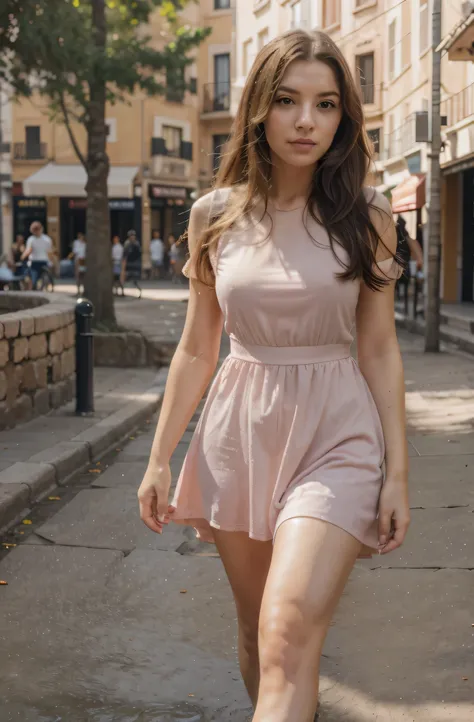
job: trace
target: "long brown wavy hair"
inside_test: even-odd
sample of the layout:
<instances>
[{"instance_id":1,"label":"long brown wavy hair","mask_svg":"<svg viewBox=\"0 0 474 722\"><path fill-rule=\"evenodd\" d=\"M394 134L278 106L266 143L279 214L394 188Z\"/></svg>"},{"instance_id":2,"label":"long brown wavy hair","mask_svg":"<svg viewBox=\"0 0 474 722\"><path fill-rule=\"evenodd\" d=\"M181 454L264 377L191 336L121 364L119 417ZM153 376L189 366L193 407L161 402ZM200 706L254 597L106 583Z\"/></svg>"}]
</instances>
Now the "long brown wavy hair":
<instances>
[{"instance_id":1,"label":"long brown wavy hair","mask_svg":"<svg viewBox=\"0 0 474 722\"><path fill-rule=\"evenodd\" d=\"M217 247L219 238L240 218L245 217L263 201L266 214L272 170L269 146L265 136L264 125L276 92L289 65L295 60L322 61L334 70L342 100L343 115L331 146L318 162L314 172L306 207L316 222L327 230L332 250L345 270L336 275L342 280L362 279L371 289L378 290L388 283L387 279L374 273L373 266L378 245L383 242L369 216L369 208L381 209L368 201L363 189L372 158L371 145L365 130L363 110L359 92L347 63L337 46L327 34L318 31L311 34L301 30L294 30L277 37L262 48L255 60L244 87L233 127L215 183L216 188L231 188L230 198L224 209L210 217L209 225L198 239L191 258L198 279L208 285L215 285L210 257ZM347 251L348 263L344 265L335 252L334 243ZM386 248L388 257L394 255ZM391 217L387 214L387 227Z\"/></svg>"}]
</instances>

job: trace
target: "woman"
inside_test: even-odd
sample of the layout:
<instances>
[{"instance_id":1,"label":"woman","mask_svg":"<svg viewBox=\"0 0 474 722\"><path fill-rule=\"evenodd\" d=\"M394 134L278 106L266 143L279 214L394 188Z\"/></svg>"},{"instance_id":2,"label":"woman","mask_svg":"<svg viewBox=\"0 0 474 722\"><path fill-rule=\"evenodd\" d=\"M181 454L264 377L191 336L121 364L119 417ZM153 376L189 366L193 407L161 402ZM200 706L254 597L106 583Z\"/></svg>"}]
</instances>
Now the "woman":
<instances>
[{"instance_id":1,"label":"woman","mask_svg":"<svg viewBox=\"0 0 474 722\"><path fill-rule=\"evenodd\" d=\"M121 295L124 296L124 288L122 282L122 270L123 248L118 235L114 235L112 241L112 247L111 251L113 271L113 286L114 292L118 294L118 289L121 288Z\"/></svg>"},{"instance_id":2,"label":"woman","mask_svg":"<svg viewBox=\"0 0 474 722\"><path fill-rule=\"evenodd\" d=\"M228 153L217 180L219 189L198 200L192 207L189 230L191 292L185 328L171 366L149 464L138 493L142 521L158 534L169 520L194 525L203 540L215 541L234 593L239 623L239 656L242 675L255 708L253 722L310 722L316 712L320 655L330 620L355 561L361 555L390 552L401 545L409 523L403 370L394 324L394 281L400 273L395 259L396 235L387 199L364 186L370 158L359 94L347 64L333 41L321 32L312 36L298 29L272 41L259 52L242 94ZM167 502L171 479L169 461L216 368L223 319L231 340L231 351L211 387L170 506ZM350 355L353 323L357 331L358 365Z\"/></svg>"}]
</instances>

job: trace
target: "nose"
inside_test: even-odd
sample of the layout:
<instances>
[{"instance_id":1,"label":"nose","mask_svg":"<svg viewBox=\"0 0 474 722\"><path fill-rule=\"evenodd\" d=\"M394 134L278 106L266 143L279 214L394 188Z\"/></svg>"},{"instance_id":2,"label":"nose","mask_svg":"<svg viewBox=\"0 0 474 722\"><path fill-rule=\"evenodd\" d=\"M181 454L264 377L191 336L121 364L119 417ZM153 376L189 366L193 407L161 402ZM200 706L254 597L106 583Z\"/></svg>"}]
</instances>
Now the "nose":
<instances>
[{"instance_id":1,"label":"nose","mask_svg":"<svg viewBox=\"0 0 474 722\"><path fill-rule=\"evenodd\" d=\"M309 132L314 129L315 121L313 111L313 106L311 102L301 104L299 115L298 115L295 124L296 129L304 131Z\"/></svg>"}]
</instances>

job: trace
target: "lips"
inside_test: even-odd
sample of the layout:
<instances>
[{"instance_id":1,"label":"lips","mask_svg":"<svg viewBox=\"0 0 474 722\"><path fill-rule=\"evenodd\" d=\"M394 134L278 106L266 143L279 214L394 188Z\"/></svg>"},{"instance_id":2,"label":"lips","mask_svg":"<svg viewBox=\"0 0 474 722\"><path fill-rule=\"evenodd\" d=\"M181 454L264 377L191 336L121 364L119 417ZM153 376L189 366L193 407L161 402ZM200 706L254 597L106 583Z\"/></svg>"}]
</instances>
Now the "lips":
<instances>
[{"instance_id":1,"label":"lips","mask_svg":"<svg viewBox=\"0 0 474 722\"><path fill-rule=\"evenodd\" d=\"M310 148L315 146L316 145L313 141L306 139L297 139L299 140L291 141L291 144L296 146L303 147L308 147Z\"/></svg>"}]
</instances>

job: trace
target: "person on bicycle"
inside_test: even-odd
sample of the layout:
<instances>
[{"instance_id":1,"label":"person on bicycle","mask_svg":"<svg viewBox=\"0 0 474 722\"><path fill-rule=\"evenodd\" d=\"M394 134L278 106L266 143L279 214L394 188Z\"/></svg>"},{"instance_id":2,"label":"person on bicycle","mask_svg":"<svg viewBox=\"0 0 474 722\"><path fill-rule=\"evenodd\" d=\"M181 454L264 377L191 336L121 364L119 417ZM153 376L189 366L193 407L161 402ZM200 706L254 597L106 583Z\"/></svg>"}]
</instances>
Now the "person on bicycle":
<instances>
[{"instance_id":1,"label":"person on bicycle","mask_svg":"<svg viewBox=\"0 0 474 722\"><path fill-rule=\"evenodd\" d=\"M52 240L44 231L42 224L38 221L34 221L30 227L31 234L27 241L26 248L21 257L21 260L29 259L31 264L30 269L33 290L36 290L38 281L44 270L48 268L49 262L53 260L53 247Z\"/></svg>"}]
</instances>

